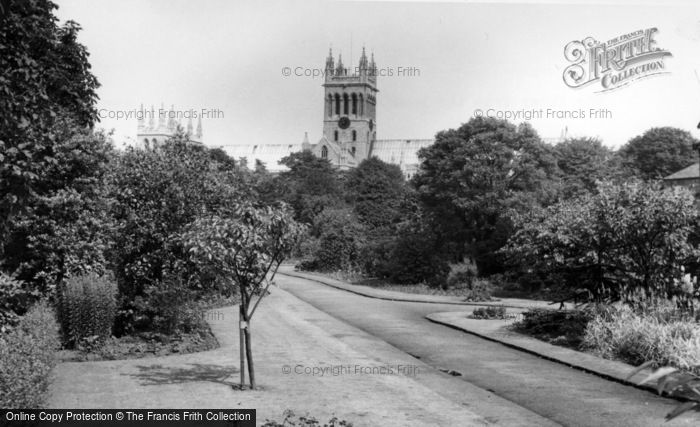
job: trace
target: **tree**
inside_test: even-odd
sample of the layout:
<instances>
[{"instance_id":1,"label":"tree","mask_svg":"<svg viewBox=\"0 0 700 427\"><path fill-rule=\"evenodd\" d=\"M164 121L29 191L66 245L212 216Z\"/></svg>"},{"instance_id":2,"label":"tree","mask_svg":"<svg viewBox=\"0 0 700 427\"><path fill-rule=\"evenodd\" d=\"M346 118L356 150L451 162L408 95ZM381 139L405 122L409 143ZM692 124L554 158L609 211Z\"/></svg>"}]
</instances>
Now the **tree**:
<instances>
[{"instance_id":1,"label":"tree","mask_svg":"<svg viewBox=\"0 0 700 427\"><path fill-rule=\"evenodd\" d=\"M310 225L316 216L327 207L339 207L343 205L342 186L337 173L327 159L319 158L309 151L305 151L294 153L280 160L280 164L287 166L290 170L280 173L278 180L279 197L294 209L296 220Z\"/></svg>"},{"instance_id":2,"label":"tree","mask_svg":"<svg viewBox=\"0 0 700 427\"><path fill-rule=\"evenodd\" d=\"M96 105L98 81L91 73L87 50L77 42L78 24L70 20L60 28L52 11L58 7L49 0L10 1L3 4L7 8L0 30L0 239L4 239L10 218L24 209L31 198L41 194L42 183L48 178L47 173L57 162L57 145L70 138L74 131L92 127L97 119Z\"/></svg>"},{"instance_id":3,"label":"tree","mask_svg":"<svg viewBox=\"0 0 700 427\"><path fill-rule=\"evenodd\" d=\"M349 172L348 177L345 183L347 198L362 223L372 229L385 228L400 222L404 216L402 210L408 190L401 169L396 165L390 165L374 157L361 162L358 167Z\"/></svg>"},{"instance_id":4,"label":"tree","mask_svg":"<svg viewBox=\"0 0 700 427\"><path fill-rule=\"evenodd\" d=\"M673 127L650 128L642 135L633 138L618 151L624 165L630 168L640 178L645 180L660 179L692 164L697 160L697 153L693 147L700 142L691 136L689 132Z\"/></svg>"},{"instance_id":5,"label":"tree","mask_svg":"<svg viewBox=\"0 0 700 427\"><path fill-rule=\"evenodd\" d=\"M689 243L688 237L699 217L692 196L687 190L678 188L662 189L659 185L635 182L616 185L605 183L600 185L595 194L587 194L579 198L564 201L516 219L518 230L510 239L504 250L513 264L527 274L539 274L552 283L556 283L570 293L579 288L587 290L591 298L596 300L629 298L635 291L669 298L678 292L677 284L683 275L683 267L698 258L698 248Z\"/></svg>"},{"instance_id":6,"label":"tree","mask_svg":"<svg viewBox=\"0 0 700 427\"><path fill-rule=\"evenodd\" d=\"M453 261L460 261L466 256L473 258L482 273L498 272L501 267L495 253L506 241L512 229L507 213L511 211L524 212L549 198L550 183L557 171L552 149L541 141L534 130L527 124L516 126L504 121L491 118L474 118L459 128L438 133L434 144L420 151L421 166L413 181L423 205L430 215L425 217L436 219L431 226Z\"/></svg>"},{"instance_id":7,"label":"tree","mask_svg":"<svg viewBox=\"0 0 700 427\"><path fill-rule=\"evenodd\" d=\"M615 177L618 173L614 159L614 153L602 144L600 140L593 138L571 138L557 144L554 148L557 164L561 174L563 198L568 198L595 190L598 182Z\"/></svg>"},{"instance_id":8,"label":"tree","mask_svg":"<svg viewBox=\"0 0 700 427\"><path fill-rule=\"evenodd\" d=\"M230 217L212 216L198 219L185 230L180 239L186 250L195 261L210 266L233 286L236 286L241 299L239 307L240 357L241 388L245 386L245 361L247 361L251 389L255 389L256 385L252 353L250 322L262 298L266 295L279 266L286 257L290 255L305 227L294 221L291 214L284 206L277 208L268 207L256 208L246 203L238 206Z\"/></svg>"},{"instance_id":9,"label":"tree","mask_svg":"<svg viewBox=\"0 0 700 427\"><path fill-rule=\"evenodd\" d=\"M181 131L156 150L138 150L129 148L115 160L106 178L107 195L111 200L109 213L116 225L111 236L113 244L109 254L123 299L117 331L129 330L138 320L146 326L165 308L157 301L161 292L174 297L181 296L180 285L198 289L213 286L212 279L199 265L183 263L187 258L175 239L183 229L198 218L213 215L228 216L234 207L252 196L250 173L244 169L221 168L221 164L213 160L206 149L189 143L185 134ZM169 291L170 284L176 287Z\"/></svg>"}]
</instances>

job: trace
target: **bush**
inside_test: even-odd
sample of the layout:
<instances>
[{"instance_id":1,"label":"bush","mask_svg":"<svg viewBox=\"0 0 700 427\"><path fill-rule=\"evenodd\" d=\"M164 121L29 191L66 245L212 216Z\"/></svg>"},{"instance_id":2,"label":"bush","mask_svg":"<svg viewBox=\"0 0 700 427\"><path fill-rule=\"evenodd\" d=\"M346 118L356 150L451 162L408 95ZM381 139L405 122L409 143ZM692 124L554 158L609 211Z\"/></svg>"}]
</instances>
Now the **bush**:
<instances>
[{"instance_id":1,"label":"bush","mask_svg":"<svg viewBox=\"0 0 700 427\"><path fill-rule=\"evenodd\" d=\"M65 342L70 346L79 346L85 341L95 343L110 338L116 315L117 303L116 297L117 293L117 285L111 277L90 274L69 278L59 288L58 297L59 317Z\"/></svg>"},{"instance_id":2,"label":"bush","mask_svg":"<svg viewBox=\"0 0 700 427\"><path fill-rule=\"evenodd\" d=\"M449 266L444 255L437 251L437 237L429 231L417 231L406 229L401 232L391 251L388 262L381 268L384 277L395 283L402 284L413 284L424 283L431 287L445 287L446 278L449 272Z\"/></svg>"},{"instance_id":3,"label":"bush","mask_svg":"<svg viewBox=\"0 0 700 427\"><path fill-rule=\"evenodd\" d=\"M650 361L657 366L670 366L700 374L700 325L690 320L664 320L668 314L661 313L657 316L653 315L641 315L625 305L618 305L598 312L586 327L583 342L584 347L605 358L616 359L635 365Z\"/></svg>"},{"instance_id":4,"label":"bush","mask_svg":"<svg viewBox=\"0 0 700 427\"><path fill-rule=\"evenodd\" d=\"M37 408L41 406L49 383L49 375L55 363L54 352L60 345L58 327L53 310L46 302L42 301L34 305L20 320L16 328L8 334L0 337L0 391L0 407L5 409L16 408Z\"/></svg>"},{"instance_id":5,"label":"bush","mask_svg":"<svg viewBox=\"0 0 700 427\"><path fill-rule=\"evenodd\" d=\"M10 331L19 321L19 315L24 314L27 308L36 298L38 294L37 292L30 292L25 289L23 282L12 277L0 271L0 333L5 333Z\"/></svg>"},{"instance_id":6,"label":"bush","mask_svg":"<svg viewBox=\"0 0 700 427\"><path fill-rule=\"evenodd\" d=\"M471 317L477 319L505 319L506 315L506 308L503 306L490 306L486 307L482 307L476 308L473 312Z\"/></svg>"},{"instance_id":7,"label":"bush","mask_svg":"<svg viewBox=\"0 0 700 427\"><path fill-rule=\"evenodd\" d=\"M555 310L539 308L534 308L523 313L522 320L515 325L517 329L526 333L554 344L565 344L572 347L578 347L582 340L588 324L595 312L595 309L587 310Z\"/></svg>"},{"instance_id":8,"label":"bush","mask_svg":"<svg viewBox=\"0 0 700 427\"><path fill-rule=\"evenodd\" d=\"M450 271L446 279L446 283L448 287L453 288L457 287L462 288L471 288L471 286L478 273L475 265L470 262L465 262L456 264L450 266Z\"/></svg>"},{"instance_id":9,"label":"bush","mask_svg":"<svg viewBox=\"0 0 700 427\"><path fill-rule=\"evenodd\" d=\"M365 245L365 230L352 211L345 209L326 209L317 216L311 231L312 236L317 236L317 243L311 246L315 251L312 260L303 263L302 269L322 271L342 271L358 270L361 260L362 249Z\"/></svg>"}]
</instances>

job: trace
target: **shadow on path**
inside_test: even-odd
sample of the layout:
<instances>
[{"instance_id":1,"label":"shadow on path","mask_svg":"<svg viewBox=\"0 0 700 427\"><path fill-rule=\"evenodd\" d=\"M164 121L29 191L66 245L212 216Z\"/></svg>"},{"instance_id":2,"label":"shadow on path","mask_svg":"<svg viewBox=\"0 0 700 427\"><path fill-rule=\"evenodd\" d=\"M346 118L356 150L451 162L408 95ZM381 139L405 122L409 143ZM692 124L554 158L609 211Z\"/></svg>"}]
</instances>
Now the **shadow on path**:
<instances>
[{"instance_id":1,"label":"shadow on path","mask_svg":"<svg viewBox=\"0 0 700 427\"><path fill-rule=\"evenodd\" d=\"M233 380L229 380L233 375L239 373L239 369L233 366L226 366L210 364L189 364L188 367L165 367L161 365L137 366L140 372L135 374L121 374L131 376L137 378L141 385L147 386L152 385L175 384L179 384L191 382L209 382L218 383L231 386L236 384Z\"/></svg>"}]
</instances>

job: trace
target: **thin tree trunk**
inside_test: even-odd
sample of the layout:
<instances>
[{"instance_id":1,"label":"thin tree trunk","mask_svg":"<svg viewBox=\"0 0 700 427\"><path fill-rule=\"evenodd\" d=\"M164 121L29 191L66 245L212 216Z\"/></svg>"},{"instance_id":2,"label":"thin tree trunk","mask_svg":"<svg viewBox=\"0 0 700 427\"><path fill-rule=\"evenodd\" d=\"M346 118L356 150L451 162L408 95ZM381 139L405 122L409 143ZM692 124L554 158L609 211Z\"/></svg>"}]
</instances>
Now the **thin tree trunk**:
<instances>
[{"instance_id":1,"label":"thin tree trunk","mask_svg":"<svg viewBox=\"0 0 700 427\"><path fill-rule=\"evenodd\" d=\"M250 325L251 324L247 323L245 331L246 351L250 383L251 389L255 389L256 387L253 361L251 341Z\"/></svg>"},{"instance_id":2,"label":"thin tree trunk","mask_svg":"<svg viewBox=\"0 0 700 427\"><path fill-rule=\"evenodd\" d=\"M240 350L239 354L240 358L240 385L241 389L244 389L245 385L245 345L244 330L243 326L245 321L244 318L244 310L243 303L242 300L239 309L239 346Z\"/></svg>"}]
</instances>

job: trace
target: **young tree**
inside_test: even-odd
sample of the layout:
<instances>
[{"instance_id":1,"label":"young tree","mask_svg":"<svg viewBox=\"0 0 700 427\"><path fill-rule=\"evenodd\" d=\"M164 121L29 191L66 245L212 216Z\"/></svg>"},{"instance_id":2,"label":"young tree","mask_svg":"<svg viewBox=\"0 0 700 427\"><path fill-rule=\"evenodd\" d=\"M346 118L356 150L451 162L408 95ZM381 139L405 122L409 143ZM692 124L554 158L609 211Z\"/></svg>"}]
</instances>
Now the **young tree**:
<instances>
[{"instance_id":1,"label":"young tree","mask_svg":"<svg viewBox=\"0 0 700 427\"><path fill-rule=\"evenodd\" d=\"M250 384L251 390L256 388L252 351L250 322L261 300L267 293L279 266L291 253L303 231L304 227L293 220L291 213L284 206L277 208L268 207L256 208L245 202L237 207L230 217L214 216L198 219L188 227L181 237L181 241L193 260L209 266L236 288L241 298L239 309L241 387L245 386L245 363L247 359Z\"/></svg>"}]
</instances>

